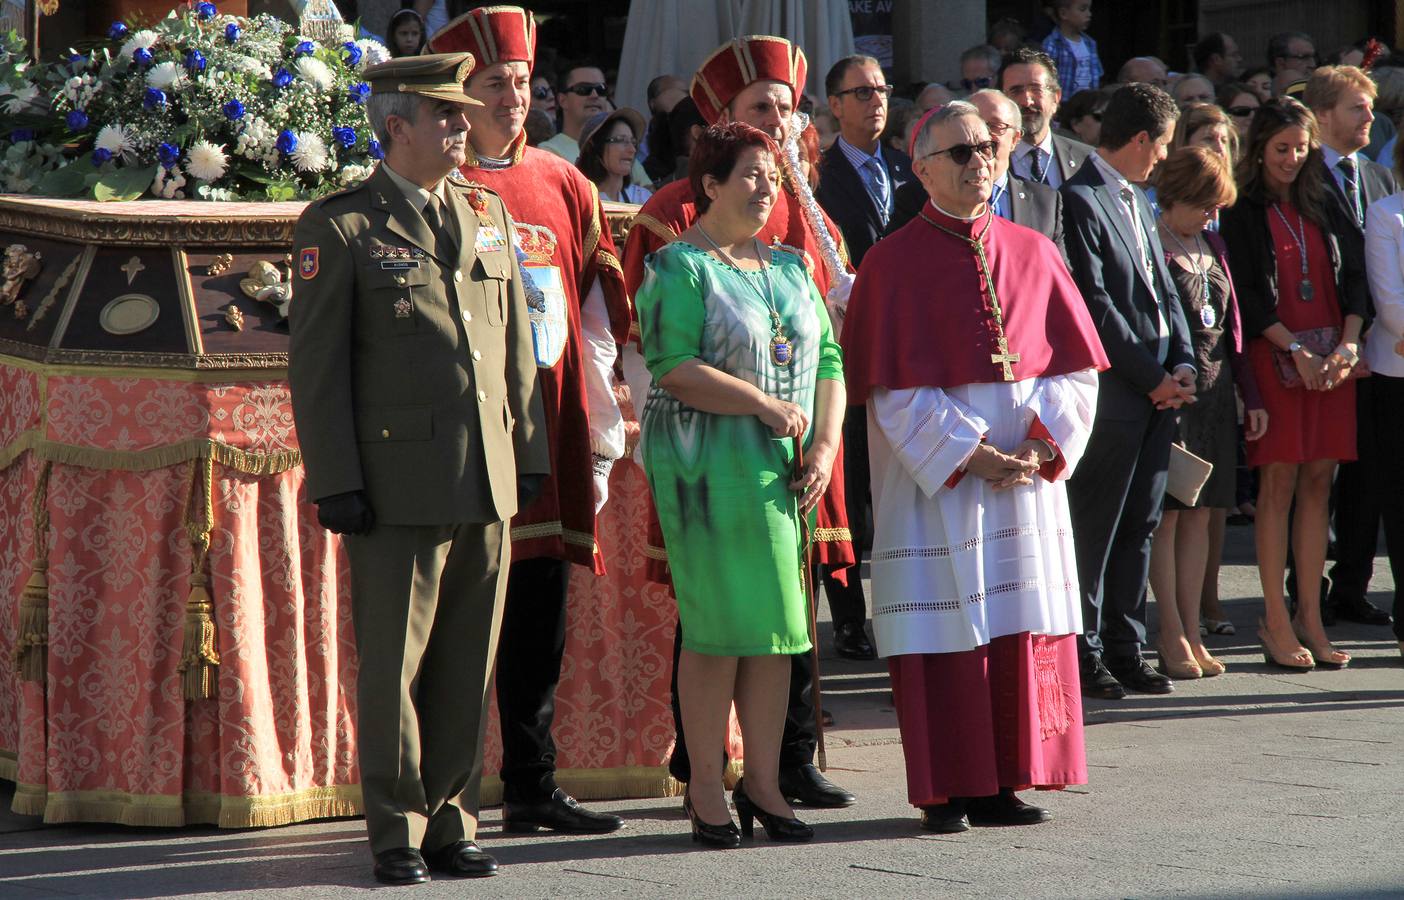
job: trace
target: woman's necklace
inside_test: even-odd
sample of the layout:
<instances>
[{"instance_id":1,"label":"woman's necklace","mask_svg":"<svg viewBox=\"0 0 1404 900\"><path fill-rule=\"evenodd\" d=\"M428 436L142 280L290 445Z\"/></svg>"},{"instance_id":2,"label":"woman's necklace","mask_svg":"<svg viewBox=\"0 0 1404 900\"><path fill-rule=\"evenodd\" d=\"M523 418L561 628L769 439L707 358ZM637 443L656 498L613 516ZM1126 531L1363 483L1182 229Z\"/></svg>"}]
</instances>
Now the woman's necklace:
<instances>
[{"instance_id":1,"label":"woman's necklace","mask_svg":"<svg viewBox=\"0 0 1404 900\"><path fill-rule=\"evenodd\" d=\"M1162 215L1159 220L1163 231L1168 234L1183 254L1201 281L1201 306L1199 312L1201 321L1205 328L1213 328L1217 322L1217 315L1210 301L1210 280L1207 268L1201 266L1195 255L1186 247L1177 234ZM1201 242L1200 236L1197 232L1194 236L1196 253L1200 252Z\"/></svg>"},{"instance_id":2,"label":"woman's necklace","mask_svg":"<svg viewBox=\"0 0 1404 900\"><path fill-rule=\"evenodd\" d=\"M1274 203L1271 207L1286 228L1299 249L1301 263L1300 268L1301 273L1300 296L1304 302L1311 302L1314 297L1314 287L1308 277L1308 266L1305 223L1299 211L1298 216L1300 227L1300 235L1292 226L1281 210L1279 203Z\"/></svg>"},{"instance_id":3,"label":"woman's necklace","mask_svg":"<svg viewBox=\"0 0 1404 900\"><path fill-rule=\"evenodd\" d=\"M748 279L742 278L755 289L768 308L771 320L770 358L774 365L784 368L790 365L794 358L794 349L792 340L784 333L781 320L773 300L773 291L769 274L769 268L764 259L761 242L753 237L755 244L760 270L765 282L765 292ZM733 257L715 241L698 221L695 227L707 243L720 254L731 267L744 274L745 272Z\"/></svg>"}]
</instances>

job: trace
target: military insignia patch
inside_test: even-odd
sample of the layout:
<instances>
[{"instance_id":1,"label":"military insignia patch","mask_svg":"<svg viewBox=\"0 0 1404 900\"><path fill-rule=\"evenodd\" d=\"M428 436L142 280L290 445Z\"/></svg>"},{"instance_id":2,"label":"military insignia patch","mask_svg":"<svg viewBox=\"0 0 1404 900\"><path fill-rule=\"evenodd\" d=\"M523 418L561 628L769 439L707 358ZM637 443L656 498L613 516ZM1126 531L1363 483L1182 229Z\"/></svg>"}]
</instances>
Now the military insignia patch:
<instances>
[{"instance_id":1,"label":"military insignia patch","mask_svg":"<svg viewBox=\"0 0 1404 900\"><path fill-rule=\"evenodd\" d=\"M476 187L466 192L466 197L470 206L479 217L487 217L488 213L487 194L481 189Z\"/></svg>"},{"instance_id":2,"label":"military insignia patch","mask_svg":"<svg viewBox=\"0 0 1404 900\"><path fill-rule=\"evenodd\" d=\"M319 248L314 246L301 249L299 260L299 270L301 277L305 280L310 280L318 274L319 268Z\"/></svg>"},{"instance_id":3,"label":"military insignia patch","mask_svg":"<svg viewBox=\"0 0 1404 900\"><path fill-rule=\"evenodd\" d=\"M407 319L412 317L412 306L410 300L401 298L395 301L393 307L395 318L400 319Z\"/></svg>"}]
</instances>

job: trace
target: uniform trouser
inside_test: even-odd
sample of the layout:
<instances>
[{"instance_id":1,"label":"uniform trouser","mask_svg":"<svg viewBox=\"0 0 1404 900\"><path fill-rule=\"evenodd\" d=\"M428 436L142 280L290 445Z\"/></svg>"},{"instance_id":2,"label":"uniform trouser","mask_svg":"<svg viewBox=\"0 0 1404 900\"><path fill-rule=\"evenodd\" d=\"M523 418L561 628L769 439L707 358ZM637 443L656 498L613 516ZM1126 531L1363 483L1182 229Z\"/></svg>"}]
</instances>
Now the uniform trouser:
<instances>
[{"instance_id":1,"label":"uniform trouser","mask_svg":"<svg viewBox=\"0 0 1404 900\"><path fill-rule=\"evenodd\" d=\"M856 563L849 571L847 585L840 584L828 568L823 568L821 576L835 629L844 624L862 625L867 617L866 604L860 574L870 489L866 410L864 405L849 405L843 427L845 508Z\"/></svg>"},{"instance_id":2,"label":"uniform trouser","mask_svg":"<svg viewBox=\"0 0 1404 900\"><path fill-rule=\"evenodd\" d=\"M1080 657L1138 657L1146 637L1145 614L1151 539L1162 513L1171 443L1177 427L1174 411L1156 410L1148 400L1137 418L1109 419L1099 414L1084 455L1067 487L1082 600L1084 633L1078 639Z\"/></svg>"},{"instance_id":3,"label":"uniform trouser","mask_svg":"<svg viewBox=\"0 0 1404 900\"><path fill-rule=\"evenodd\" d=\"M1398 432L1400 425L1399 386L1404 380L1373 376L1356 381L1357 460L1340 464L1335 478L1333 519L1336 548L1335 563L1330 570L1330 601L1348 603L1366 596L1372 574L1385 498L1380 479L1399 464L1399 457L1380 456L1380 440L1393 441L1393 435L1381 432ZM1391 408L1386 419L1377 419L1380 407ZM1378 391L1386 402L1377 404L1375 395Z\"/></svg>"},{"instance_id":4,"label":"uniform trouser","mask_svg":"<svg viewBox=\"0 0 1404 900\"><path fill-rule=\"evenodd\" d=\"M510 547L502 522L435 526L376 526L370 534L344 538L351 567L353 618L359 662L357 682L357 740L364 809L373 853L409 846L433 851L457 841L475 839L489 685L501 620Z\"/></svg>"},{"instance_id":5,"label":"uniform trouser","mask_svg":"<svg viewBox=\"0 0 1404 900\"><path fill-rule=\"evenodd\" d=\"M514 562L509 575L498 658L496 692L502 734L503 760L500 776L504 786L504 801L530 803L545 801L555 792L556 747L551 735L556 695L565 645L567 597L570 563L555 558L541 557Z\"/></svg>"},{"instance_id":6,"label":"uniform trouser","mask_svg":"<svg viewBox=\"0 0 1404 900\"><path fill-rule=\"evenodd\" d=\"M813 662L811 651L790 655L792 665L790 677L787 714L783 730L779 761L780 769L785 770L812 763L816 752L815 712L812 693ZM671 706L676 738L676 743L669 761L669 772L679 782L688 782L690 778L690 766L678 694L678 663L682 649L682 628L680 622L675 635L671 681ZM723 769L727 759L723 749Z\"/></svg>"}]
</instances>

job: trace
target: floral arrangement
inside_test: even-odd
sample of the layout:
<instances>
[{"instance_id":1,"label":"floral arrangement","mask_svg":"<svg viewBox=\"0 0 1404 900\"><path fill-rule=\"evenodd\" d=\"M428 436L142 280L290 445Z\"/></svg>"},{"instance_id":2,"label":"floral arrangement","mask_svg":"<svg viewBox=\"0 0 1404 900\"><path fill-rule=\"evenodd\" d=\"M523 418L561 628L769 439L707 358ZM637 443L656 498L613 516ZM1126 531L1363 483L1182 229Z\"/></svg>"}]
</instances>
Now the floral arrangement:
<instances>
[{"instance_id":1,"label":"floral arrangement","mask_svg":"<svg viewBox=\"0 0 1404 900\"><path fill-rule=\"evenodd\" d=\"M39 70L26 65L22 43L12 34L0 44L0 111L6 113L0 131L0 190L108 200L142 198L229 200L286 200L319 196L363 180L382 155L363 108L370 91L359 75L363 68L390 58L387 49L373 40L355 40L349 25L338 41L320 42L299 34L295 27L267 14L250 19L219 13L214 3L200 2L169 16L149 29L133 30L118 21L98 46Z\"/></svg>"}]
</instances>

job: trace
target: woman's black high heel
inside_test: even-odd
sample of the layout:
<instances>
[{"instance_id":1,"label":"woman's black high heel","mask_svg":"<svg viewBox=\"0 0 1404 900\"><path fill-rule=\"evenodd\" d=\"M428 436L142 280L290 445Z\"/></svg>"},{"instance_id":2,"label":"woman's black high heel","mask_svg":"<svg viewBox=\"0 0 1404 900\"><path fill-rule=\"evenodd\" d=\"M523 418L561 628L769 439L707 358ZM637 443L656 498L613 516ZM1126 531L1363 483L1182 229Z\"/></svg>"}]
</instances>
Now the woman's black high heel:
<instances>
[{"instance_id":1,"label":"woman's black high heel","mask_svg":"<svg viewBox=\"0 0 1404 900\"><path fill-rule=\"evenodd\" d=\"M808 842L814 837L814 830L797 818L787 818L766 812L753 802L745 792L743 778L737 784L733 792L733 800L740 823L741 836L752 839L754 831L754 820L758 819L770 840L774 842Z\"/></svg>"},{"instance_id":2,"label":"woman's black high heel","mask_svg":"<svg viewBox=\"0 0 1404 900\"><path fill-rule=\"evenodd\" d=\"M689 792L684 793L684 809L690 821L693 842L721 849L734 849L740 846L741 838L736 825L728 819L725 825L712 825L701 820L691 803Z\"/></svg>"}]
</instances>

